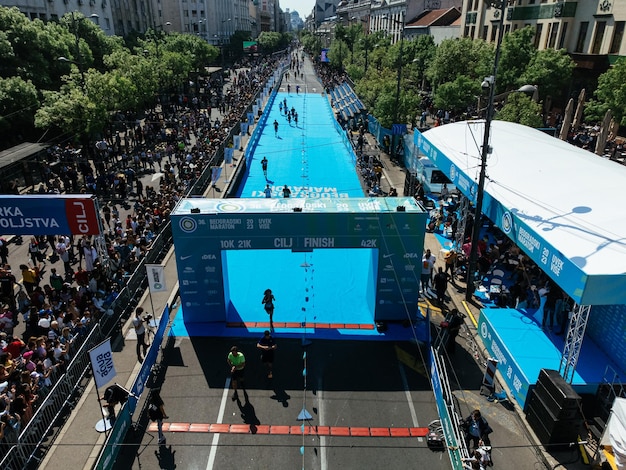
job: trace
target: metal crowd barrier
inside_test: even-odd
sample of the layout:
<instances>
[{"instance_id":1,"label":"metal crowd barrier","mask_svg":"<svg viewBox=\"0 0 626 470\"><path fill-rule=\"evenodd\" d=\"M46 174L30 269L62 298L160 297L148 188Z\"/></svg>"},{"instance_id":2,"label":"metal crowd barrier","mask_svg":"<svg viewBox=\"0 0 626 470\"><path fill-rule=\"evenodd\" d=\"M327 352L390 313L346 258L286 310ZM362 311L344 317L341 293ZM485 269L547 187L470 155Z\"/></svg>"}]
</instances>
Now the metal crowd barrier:
<instances>
[{"instance_id":1,"label":"metal crowd barrier","mask_svg":"<svg viewBox=\"0 0 626 470\"><path fill-rule=\"evenodd\" d=\"M65 373L59 378L38 408L35 414L21 431L17 443L13 445L5 457L0 463L0 468L7 469L16 469L35 468L46 451L45 443L55 434L54 428L59 426L68 409L72 409L74 405L73 399L78 400L82 392L81 382L89 370L90 366L88 351L105 339L99 324L95 324L85 338L67 367Z\"/></svg>"}]
</instances>

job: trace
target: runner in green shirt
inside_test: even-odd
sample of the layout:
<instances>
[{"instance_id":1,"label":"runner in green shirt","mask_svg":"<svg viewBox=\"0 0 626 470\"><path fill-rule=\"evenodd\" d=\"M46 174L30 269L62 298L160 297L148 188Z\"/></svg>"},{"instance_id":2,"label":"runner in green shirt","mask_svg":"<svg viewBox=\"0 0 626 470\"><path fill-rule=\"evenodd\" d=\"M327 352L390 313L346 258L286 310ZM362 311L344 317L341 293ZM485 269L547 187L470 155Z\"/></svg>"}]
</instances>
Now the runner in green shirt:
<instances>
[{"instance_id":1,"label":"runner in green shirt","mask_svg":"<svg viewBox=\"0 0 626 470\"><path fill-rule=\"evenodd\" d=\"M230 369L232 386L234 391L232 399L234 401L238 399L237 389L240 382L242 388L245 389L244 380L245 359L244 354L240 352L236 346L232 346L228 355L227 360Z\"/></svg>"}]
</instances>

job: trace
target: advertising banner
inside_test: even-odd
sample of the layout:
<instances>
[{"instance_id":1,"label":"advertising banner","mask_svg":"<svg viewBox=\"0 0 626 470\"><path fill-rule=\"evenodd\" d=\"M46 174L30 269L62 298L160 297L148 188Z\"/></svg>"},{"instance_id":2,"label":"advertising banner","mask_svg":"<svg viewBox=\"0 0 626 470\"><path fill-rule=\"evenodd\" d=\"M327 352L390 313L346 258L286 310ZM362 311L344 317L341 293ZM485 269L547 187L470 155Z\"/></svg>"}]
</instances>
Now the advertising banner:
<instances>
[{"instance_id":1,"label":"advertising banner","mask_svg":"<svg viewBox=\"0 0 626 470\"><path fill-rule=\"evenodd\" d=\"M215 167L212 167L212 176L211 180L213 185L215 185L219 179L219 178L221 174L222 168L217 166L213 166Z\"/></svg>"},{"instance_id":2,"label":"advertising banner","mask_svg":"<svg viewBox=\"0 0 626 470\"><path fill-rule=\"evenodd\" d=\"M116 376L116 372L113 361L111 347L109 338L92 349L89 352L90 359L96 385L99 390Z\"/></svg>"},{"instance_id":3,"label":"advertising banner","mask_svg":"<svg viewBox=\"0 0 626 470\"><path fill-rule=\"evenodd\" d=\"M163 292L167 292L167 287L164 274L164 266L157 264L146 264L147 275L149 288L151 293Z\"/></svg>"},{"instance_id":4,"label":"advertising banner","mask_svg":"<svg viewBox=\"0 0 626 470\"><path fill-rule=\"evenodd\" d=\"M128 405L124 405L119 412L109 436L107 443L103 450L98 462L97 461L96 470L106 470L113 469L115 466L117 456L123 447L123 443L127 432L131 424L131 418Z\"/></svg>"},{"instance_id":5,"label":"advertising banner","mask_svg":"<svg viewBox=\"0 0 626 470\"><path fill-rule=\"evenodd\" d=\"M464 467L458 447L450 414L447 405L440 377L440 372L435 357L436 353L431 347L430 354L431 385L435 396L436 404L441 424L444 434L451 463L454 470L462 470Z\"/></svg>"},{"instance_id":6,"label":"advertising banner","mask_svg":"<svg viewBox=\"0 0 626 470\"><path fill-rule=\"evenodd\" d=\"M228 147L224 149L224 162L227 164L231 164L233 160L234 148L228 148Z\"/></svg>"},{"instance_id":7,"label":"advertising banner","mask_svg":"<svg viewBox=\"0 0 626 470\"><path fill-rule=\"evenodd\" d=\"M0 231L7 235L50 235L54 234L75 235L96 235L100 234L98 214L95 199L89 196L79 195L58 195L0 195Z\"/></svg>"},{"instance_id":8,"label":"advertising banner","mask_svg":"<svg viewBox=\"0 0 626 470\"><path fill-rule=\"evenodd\" d=\"M530 390L530 381L524 374L512 355L487 318L481 311L478 323L478 330L484 346L491 356L497 360L498 364L502 371L502 376L511 392L513 397L522 409L525 407L526 399Z\"/></svg>"}]
</instances>

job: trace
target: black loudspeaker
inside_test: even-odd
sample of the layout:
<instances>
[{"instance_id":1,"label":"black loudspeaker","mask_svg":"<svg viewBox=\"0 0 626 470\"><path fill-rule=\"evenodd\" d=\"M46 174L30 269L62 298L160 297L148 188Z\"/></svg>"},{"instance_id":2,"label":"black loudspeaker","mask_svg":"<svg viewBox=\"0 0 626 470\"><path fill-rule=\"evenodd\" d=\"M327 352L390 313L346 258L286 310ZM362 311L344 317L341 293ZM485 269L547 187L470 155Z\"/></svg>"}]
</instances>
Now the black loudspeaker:
<instances>
[{"instance_id":1,"label":"black loudspeaker","mask_svg":"<svg viewBox=\"0 0 626 470\"><path fill-rule=\"evenodd\" d=\"M554 370L542 369L536 386L530 394L526 410L528 422L542 444L547 445L561 444L565 446L576 441L583 429L583 419L580 412L581 398L565 380Z\"/></svg>"},{"instance_id":2,"label":"black loudspeaker","mask_svg":"<svg viewBox=\"0 0 626 470\"><path fill-rule=\"evenodd\" d=\"M415 197L415 186L417 181L417 174L414 172L407 172L405 177L404 188L404 196L409 197Z\"/></svg>"},{"instance_id":3,"label":"black loudspeaker","mask_svg":"<svg viewBox=\"0 0 626 470\"><path fill-rule=\"evenodd\" d=\"M558 403L562 404L565 400L574 398L580 400L579 396L573 389L571 385L567 383L557 370L541 369L537 383L542 384L549 394L554 397Z\"/></svg>"},{"instance_id":4,"label":"black loudspeaker","mask_svg":"<svg viewBox=\"0 0 626 470\"><path fill-rule=\"evenodd\" d=\"M577 396L570 396L565 393L550 393L543 383L539 382L531 393L539 398L545 406L557 419L573 419L579 416L580 403L581 399Z\"/></svg>"},{"instance_id":5,"label":"black loudspeaker","mask_svg":"<svg viewBox=\"0 0 626 470\"><path fill-rule=\"evenodd\" d=\"M570 443L575 443L579 435L584 434L583 423L582 417L571 419L560 419L554 416L540 398L533 394L527 409L527 421L543 445L558 446L568 447Z\"/></svg>"}]
</instances>

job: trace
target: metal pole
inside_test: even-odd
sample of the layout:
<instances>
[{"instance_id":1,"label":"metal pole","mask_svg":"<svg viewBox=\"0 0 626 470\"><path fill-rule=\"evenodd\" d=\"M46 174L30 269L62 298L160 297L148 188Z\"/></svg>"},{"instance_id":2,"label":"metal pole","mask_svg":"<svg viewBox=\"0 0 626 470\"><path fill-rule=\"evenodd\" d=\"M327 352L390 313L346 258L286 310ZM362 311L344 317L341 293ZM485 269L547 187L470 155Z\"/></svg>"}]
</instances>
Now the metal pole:
<instances>
[{"instance_id":1,"label":"metal pole","mask_svg":"<svg viewBox=\"0 0 626 470\"><path fill-rule=\"evenodd\" d=\"M402 74L402 68L403 46L403 30L404 22L402 22L402 28L400 34L400 47L398 63L398 67L396 92L394 112L395 112L394 121L395 122L391 124L398 124L399 116L399 108L400 90ZM395 149L396 147L395 140L395 136L392 131L392 141L391 158L395 159Z\"/></svg>"},{"instance_id":2,"label":"metal pole","mask_svg":"<svg viewBox=\"0 0 626 470\"><path fill-rule=\"evenodd\" d=\"M81 78L81 85L83 93L85 92L85 79L80 51L79 42L80 38L79 35L78 22L75 16L73 11L70 13L75 36L75 62L79 70Z\"/></svg>"},{"instance_id":3,"label":"metal pole","mask_svg":"<svg viewBox=\"0 0 626 470\"><path fill-rule=\"evenodd\" d=\"M493 116L496 79L500 55L501 44L503 37L503 25L505 12L508 0L500 0L500 16L498 24L499 26L494 62L493 73L491 80L489 91L489 98L485 120L484 134L481 155L481 164L478 184L471 242L471 247L468 266L465 298L467 301L471 300L474 290L474 274L477 268L478 242L480 234L482 207L484 195L484 187L486 171L487 158L490 152L489 141L490 137L491 123Z\"/></svg>"}]
</instances>

